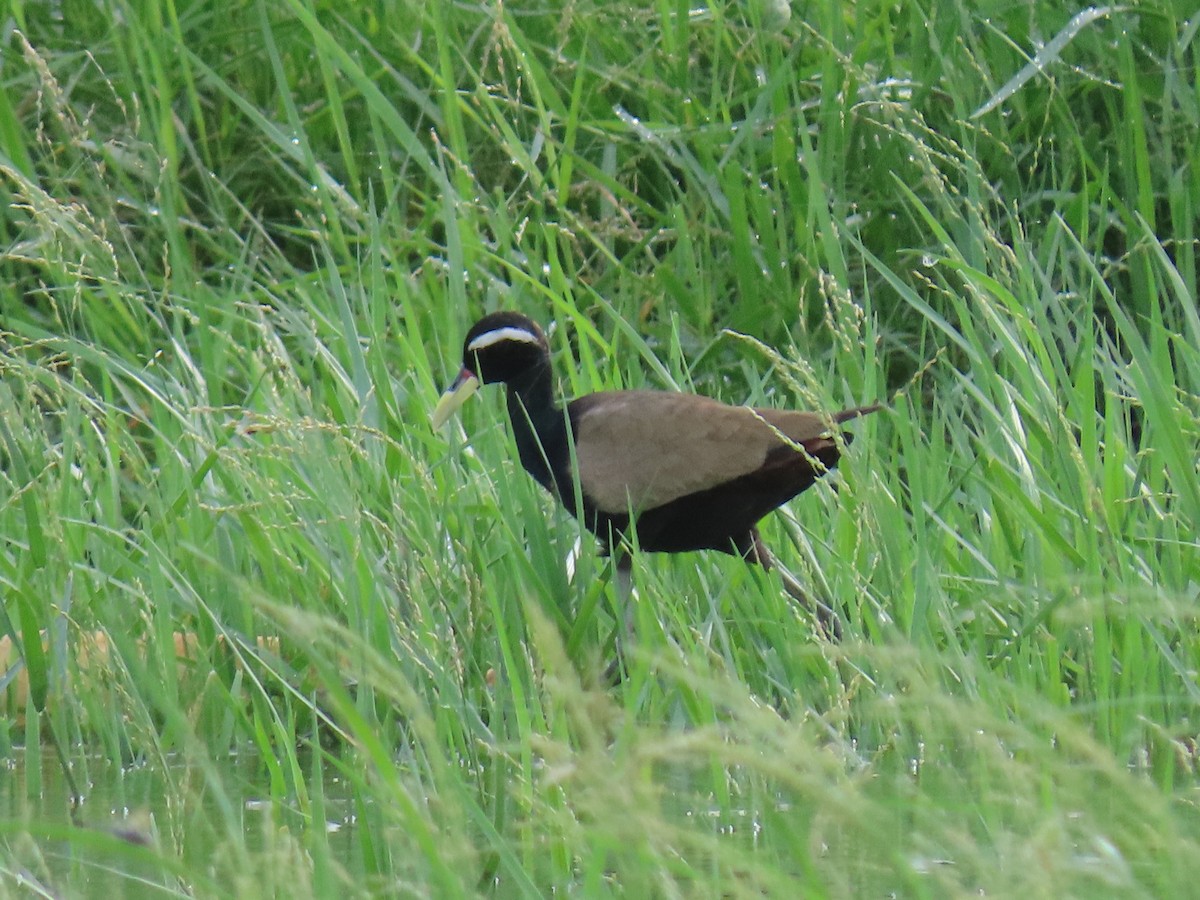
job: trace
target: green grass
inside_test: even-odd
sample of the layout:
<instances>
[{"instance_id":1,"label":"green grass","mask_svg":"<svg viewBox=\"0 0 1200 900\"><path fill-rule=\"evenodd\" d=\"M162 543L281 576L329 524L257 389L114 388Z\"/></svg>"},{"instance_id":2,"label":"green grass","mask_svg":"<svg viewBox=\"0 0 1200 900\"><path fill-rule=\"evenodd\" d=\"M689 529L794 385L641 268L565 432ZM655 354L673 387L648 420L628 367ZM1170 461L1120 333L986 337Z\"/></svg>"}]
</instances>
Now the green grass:
<instances>
[{"instance_id":1,"label":"green grass","mask_svg":"<svg viewBox=\"0 0 1200 900\"><path fill-rule=\"evenodd\" d=\"M1185 896L1200 876L1200 818L1197 814L1200 365L1197 274L1200 209L1200 22L1190 4L1160 0L1076 20L1057 4L795 4L785 19L779 3L229 4L11 4L0 23L0 628L20 646L32 705L0 731L0 749L16 763L0 831L0 894L34 882L57 894L240 896L905 896ZM599 686L615 616L605 564L585 538L572 580L565 565L579 530L516 466L498 390L485 392L443 436L427 420L475 317L504 306L548 324L564 395L634 385L694 390L727 400L822 409L886 399L889 412L860 421L840 474L765 523L765 536L788 567L845 610L845 641L828 646L772 579L718 554L637 559L638 648L623 686ZM53 744L100 796L71 827ZM149 848L114 839L125 808L154 814ZM191 659L176 661L173 633L195 634ZM110 652L85 659L80 648L99 633Z\"/></svg>"}]
</instances>

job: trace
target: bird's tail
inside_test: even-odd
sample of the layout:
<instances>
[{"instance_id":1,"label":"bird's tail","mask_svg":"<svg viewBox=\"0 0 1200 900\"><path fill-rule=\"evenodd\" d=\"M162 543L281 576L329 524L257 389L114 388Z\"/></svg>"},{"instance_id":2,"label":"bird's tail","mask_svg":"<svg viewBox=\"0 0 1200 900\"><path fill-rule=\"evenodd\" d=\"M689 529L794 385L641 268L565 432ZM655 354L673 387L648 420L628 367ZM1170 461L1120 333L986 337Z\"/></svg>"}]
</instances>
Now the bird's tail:
<instances>
[{"instance_id":1,"label":"bird's tail","mask_svg":"<svg viewBox=\"0 0 1200 900\"><path fill-rule=\"evenodd\" d=\"M870 405L846 409L832 415L833 421L838 424L870 414L880 410L884 408L883 404L873 404Z\"/></svg>"}]
</instances>

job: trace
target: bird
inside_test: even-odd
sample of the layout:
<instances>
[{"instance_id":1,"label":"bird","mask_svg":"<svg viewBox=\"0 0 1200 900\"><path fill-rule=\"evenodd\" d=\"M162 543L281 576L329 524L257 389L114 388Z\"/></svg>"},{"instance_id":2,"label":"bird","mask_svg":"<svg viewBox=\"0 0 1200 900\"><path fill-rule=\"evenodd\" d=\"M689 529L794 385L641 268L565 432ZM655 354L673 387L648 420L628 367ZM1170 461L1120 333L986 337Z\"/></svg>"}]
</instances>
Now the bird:
<instances>
[{"instance_id":1,"label":"bird","mask_svg":"<svg viewBox=\"0 0 1200 900\"><path fill-rule=\"evenodd\" d=\"M710 549L735 555L768 571L777 568L776 559L761 538L757 525L761 519L805 490L836 465L850 433L835 434L838 425L881 409L878 403L825 413L728 405L706 396L661 390L625 390L590 393L560 406L555 397L550 347L542 329L531 318L514 311L499 311L481 317L464 336L462 369L435 406L430 423L438 431L481 385L501 383L507 386L507 408L521 466L602 542L603 548L617 559L618 586L625 606L627 636L631 636L631 546L642 552L680 553ZM813 613L827 637L840 637L839 619L827 604L813 601L794 577L778 566L786 592Z\"/></svg>"}]
</instances>

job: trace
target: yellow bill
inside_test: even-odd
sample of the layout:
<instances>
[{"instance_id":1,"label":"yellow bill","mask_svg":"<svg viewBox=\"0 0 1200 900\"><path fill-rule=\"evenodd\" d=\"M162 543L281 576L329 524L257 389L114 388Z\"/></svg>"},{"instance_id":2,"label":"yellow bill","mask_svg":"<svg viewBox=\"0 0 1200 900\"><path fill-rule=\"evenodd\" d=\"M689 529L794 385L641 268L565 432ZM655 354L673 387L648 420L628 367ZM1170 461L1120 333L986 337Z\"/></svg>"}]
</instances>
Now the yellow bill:
<instances>
[{"instance_id":1,"label":"yellow bill","mask_svg":"<svg viewBox=\"0 0 1200 900\"><path fill-rule=\"evenodd\" d=\"M464 368L450 387L443 393L431 415L431 423L434 430L440 429L445 423L478 389L480 385L479 379L471 372Z\"/></svg>"}]
</instances>

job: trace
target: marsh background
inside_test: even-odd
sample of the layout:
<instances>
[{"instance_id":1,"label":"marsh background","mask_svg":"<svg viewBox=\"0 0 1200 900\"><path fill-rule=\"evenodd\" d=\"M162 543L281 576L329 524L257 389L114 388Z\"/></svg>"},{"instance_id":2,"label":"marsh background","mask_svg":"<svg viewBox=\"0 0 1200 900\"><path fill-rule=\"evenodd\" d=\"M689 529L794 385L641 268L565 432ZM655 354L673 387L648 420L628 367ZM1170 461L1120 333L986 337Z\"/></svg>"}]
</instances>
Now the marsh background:
<instances>
[{"instance_id":1,"label":"marsh background","mask_svg":"<svg viewBox=\"0 0 1200 900\"><path fill-rule=\"evenodd\" d=\"M0 618L7 637L0 892L124 896L905 896L1185 896L1200 876L1197 803L1200 361L1197 274L1200 197L1200 19L1192 3L1159 1L1087 10L1031 2L414 3L9 1L0 11ZM826 645L770 579L718 554L637 561L639 654L620 688L598 685L614 618L603 561L585 540L571 580L566 571L578 530L514 464L498 391L471 404L462 431L432 434L427 417L474 318L495 307L519 308L549 326L564 395L635 386L699 391L728 401L821 409L885 399L890 412L864 420L838 474L765 524L785 564L844 610L845 640ZM90 799L70 825L56 744Z\"/></svg>"}]
</instances>

